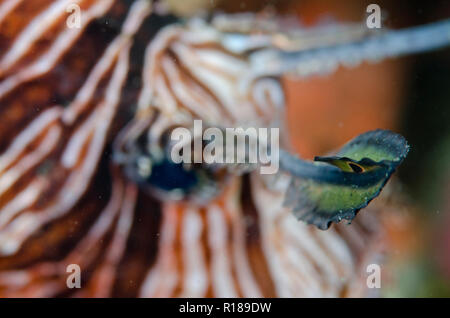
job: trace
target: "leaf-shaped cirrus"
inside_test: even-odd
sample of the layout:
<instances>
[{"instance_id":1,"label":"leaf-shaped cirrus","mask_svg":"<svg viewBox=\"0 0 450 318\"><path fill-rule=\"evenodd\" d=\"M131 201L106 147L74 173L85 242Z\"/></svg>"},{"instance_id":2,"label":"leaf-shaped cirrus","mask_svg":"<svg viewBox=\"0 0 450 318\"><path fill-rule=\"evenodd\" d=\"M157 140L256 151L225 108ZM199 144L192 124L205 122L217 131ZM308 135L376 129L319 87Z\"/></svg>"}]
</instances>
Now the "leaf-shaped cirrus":
<instances>
[{"instance_id":1,"label":"leaf-shaped cirrus","mask_svg":"<svg viewBox=\"0 0 450 318\"><path fill-rule=\"evenodd\" d=\"M324 230L329 228L332 222L337 223L344 219L351 221L356 215L359 210L367 206L371 200L378 196L393 173L408 154L409 146L404 137L391 131L378 129L361 134L344 146L334 157L315 157L314 162L304 161L284 151L280 152L280 168L291 175L292 179L286 194L284 205L292 208L297 218Z\"/></svg>"}]
</instances>

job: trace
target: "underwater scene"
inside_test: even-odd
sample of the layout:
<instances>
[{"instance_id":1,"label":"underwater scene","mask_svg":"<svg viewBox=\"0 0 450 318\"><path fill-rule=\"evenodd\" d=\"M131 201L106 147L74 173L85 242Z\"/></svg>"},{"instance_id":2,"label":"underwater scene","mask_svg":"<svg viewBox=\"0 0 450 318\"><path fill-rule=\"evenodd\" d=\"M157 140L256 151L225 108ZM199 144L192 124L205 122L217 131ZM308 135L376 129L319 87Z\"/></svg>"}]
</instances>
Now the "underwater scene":
<instances>
[{"instance_id":1,"label":"underwater scene","mask_svg":"<svg viewBox=\"0 0 450 318\"><path fill-rule=\"evenodd\" d=\"M0 298L138 298L233 298L450 297L450 1L426 1L229 0L0 0Z\"/></svg>"}]
</instances>

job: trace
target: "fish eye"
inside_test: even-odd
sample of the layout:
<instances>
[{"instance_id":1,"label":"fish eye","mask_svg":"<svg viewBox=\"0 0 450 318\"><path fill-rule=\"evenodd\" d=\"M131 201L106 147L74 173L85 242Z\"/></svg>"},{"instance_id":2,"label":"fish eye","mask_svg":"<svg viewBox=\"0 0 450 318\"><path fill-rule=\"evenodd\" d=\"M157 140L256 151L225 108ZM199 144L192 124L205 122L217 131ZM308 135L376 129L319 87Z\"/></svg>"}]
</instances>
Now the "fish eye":
<instances>
[{"instance_id":1,"label":"fish eye","mask_svg":"<svg viewBox=\"0 0 450 318\"><path fill-rule=\"evenodd\" d=\"M128 154L128 159L122 166L125 176L138 185L141 190L163 201L169 201L192 200L198 203L206 203L219 194L221 189L221 185L225 178L224 174L211 168L203 164L181 163L177 163L172 160L170 148L172 144L167 132L164 132L161 136L158 142L148 146L148 139L144 143L142 138L137 138L132 154ZM181 156L183 149L180 149Z\"/></svg>"},{"instance_id":2,"label":"fish eye","mask_svg":"<svg viewBox=\"0 0 450 318\"><path fill-rule=\"evenodd\" d=\"M124 168L125 173L128 178L139 186L143 190L160 199L167 200L174 200L187 199L199 184L200 180L199 176L200 172L200 167L188 167L181 163L179 164L175 163L165 156L162 158L155 158L147 154L136 154Z\"/></svg>"}]
</instances>

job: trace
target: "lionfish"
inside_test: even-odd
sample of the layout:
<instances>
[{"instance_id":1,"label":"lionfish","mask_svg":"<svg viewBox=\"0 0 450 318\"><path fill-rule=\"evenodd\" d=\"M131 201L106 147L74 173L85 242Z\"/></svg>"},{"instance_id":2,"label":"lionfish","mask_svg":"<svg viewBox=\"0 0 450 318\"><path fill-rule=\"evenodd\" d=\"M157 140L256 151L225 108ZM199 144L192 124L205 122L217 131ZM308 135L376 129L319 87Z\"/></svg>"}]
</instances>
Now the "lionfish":
<instances>
[{"instance_id":1,"label":"lionfish","mask_svg":"<svg viewBox=\"0 0 450 318\"><path fill-rule=\"evenodd\" d=\"M181 20L172 15L155 13L150 0L1 0L0 8L0 297L40 297L63 296L101 297L118 296L167 297L229 297L356 296L367 295L365 267L379 257L383 230L375 213L365 212L348 225L330 223L353 219L357 212L377 196L390 176L405 157L409 147L403 137L389 131L379 130L366 133L354 139L332 157L317 157L314 163L290 155L287 135L283 132L279 174L273 176L260 174L250 167L211 167L205 164L190 166L173 164L167 156L168 136L174 127L190 127L195 118L217 127L283 127L284 94L279 76L288 74L304 78L318 74L325 75L345 66L444 47L450 43L450 21L397 31L373 31L359 25L334 25L307 29L283 23L282 19L261 19L254 14L220 15ZM82 288L69 289L66 284L69 264L77 264L82 270ZM77 4L81 10L79 27L69 28L67 6Z\"/></svg>"}]
</instances>

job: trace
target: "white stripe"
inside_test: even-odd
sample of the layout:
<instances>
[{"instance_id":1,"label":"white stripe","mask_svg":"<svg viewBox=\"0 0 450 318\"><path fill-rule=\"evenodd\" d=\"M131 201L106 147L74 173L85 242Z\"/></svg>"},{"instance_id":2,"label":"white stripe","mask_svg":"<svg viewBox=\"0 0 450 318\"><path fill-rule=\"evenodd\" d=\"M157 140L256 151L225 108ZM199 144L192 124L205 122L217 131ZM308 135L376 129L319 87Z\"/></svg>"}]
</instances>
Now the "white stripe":
<instances>
[{"instance_id":1,"label":"white stripe","mask_svg":"<svg viewBox=\"0 0 450 318\"><path fill-rule=\"evenodd\" d=\"M182 101L182 103L199 117L206 121L210 121L217 122L223 119L219 111L219 105L209 96L201 91L199 87L187 79L182 78L178 69L170 57L164 57L161 62L164 69L170 82L170 86L178 99Z\"/></svg>"},{"instance_id":2,"label":"white stripe","mask_svg":"<svg viewBox=\"0 0 450 318\"><path fill-rule=\"evenodd\" d=\"M180 297L204 297L208 286L208 280L206 274L207 273L204 254L201 241L201 237L203 226L203 221L197 210L193 208L188 208L184 211L184 215L182 221L182 246L183 268L183 288Z\"/></svg>"},{"instance_id":3,"label":"white stripe","mask_svg":"<svg viewBox=\"0 0 450 318\"><path fill-rule=\"evenodd\" d=\"M46 135L42 140L39 147L34 152L30 153L25 156L15 165L10 169L0 175L0 196L11 187L24 173L28 171L39 163L46 156L54 149L57 144L61 135L61 128L57 126L50 128Z\"/></svg>"},{"instance_id":4,"label":"white stripe","mask_svg":"<svg viewBox=\"0 0 450 318\"><path fill-rule=\"evenodd\" d=\"M78 4L81 0L61 0L52 4L42 13L33 19L22 32L15 41L10 49L0 62L0 74L15 64L45 32L55 24L64 13L69 4Z\"/></svg>"},{"instance_id":5,"label":"white stripe","mask_svg":"<svg viewBox=\"0 0 450 318\"><path fill-rule=\"evenodd\" d=\"M120 98L121 88L127 75L128 67L128 63L129 45L121 54L110 83L107 89L106 98L103 105L99 106L103 110L99 112L99 118L94 135L92 139L82 166L78 169L73 171L59 191L54 204L48 208L40 212L32 211L22 214L0 233L0 247L2 244L6 247L0 250L0 254L10 254L15 253L22 243L35 231L41 226L69 212L72 207L77 203L80 198L86 191L92 177L96 170L99 158L100 158L110 123L116 111ZM71 193L70 197L66 193Z\"/></svg>"},{"instance_id":6,"label":"white stripe","mask_svg":"<svg viewBox=\"0 0 450 318\"><path fill-rule=\"evenodd\" d=\"M61 112L61 108L57 107L54 107L44 111L36 118L13 139L13 141L6 151L0 156L0 173L16 159L28 146L31 142L35 140L39 133L48 128L51 122L55 121L60 116Z\"/></svg>"},{"instance_id":7,"label":"white stripe","mask_svg":"<svg viewBox=\"0 0 450 318\"><path fill-rule=\"evenodd\" d=\"M175 266L175 254L174 245L176 238L176 231L179 220L176 212L173 207L166 207L162 212L162 216L163 216L159 239L158 250L156 257L156 263L150 270L143 282L140 292L140 297L153 297L158 296L163 297L167 297L171 296L179 280L179 274Z\"/></svg>"},{"instance_id":8,"label":"white stripe","mask_svg":"<svg viewBox=\"0 0 450 318\"><path fill-rule=\"evenodd\" d=\"M51 47L32 65L22 68L15 74L13 74L0 83L0 98L4 96L20 84L33 79L51 70L56 64L64 53L68 50L81 34L90 21L104 14L109 9L113 2L113 0L105 0L98 3L89 10L83 13L81 17L82 23L81 28L68 29L60 34L56 39Z\"/></svg>"},{"instance_id":9,"label":"white stripe","mask_svg":"<svg viewBox=\"0 0 450 318\"><path fill-rule=\"evenodd\" d=\"M228 232L229 225L224 215L225 212L216 205L212 205L207 211L208 225L208 239L211 256L211 265L212 285L215 297L237 297L237 292L234 286L234 279L232 273L232 259L229 252L228 242L228 238L231 233Z\"/></svg>"},{"instance_id":10,"label":"white stripe","mask_svg":"<svg viewBox=\"0 0 450 318\"><path fill-rule=\"evenodd\" d=\"M16 7L24 0L5 0L0 6L0 24L1 24L6 16Z\"/></svg>"},{"instance_id":11,"label":"white stripe","mask_svg":"<svg viewBox=\"0 0 450 318\"><path fill-rule=\"evenodd\" d=\"M36 202L46 185L48 185L48 182L46 182L45 178L37 178L26 187L23 191L19 193L4 206L0 211L0 229L5 226L6 223L16 216L19 212L28 207Z\"/></svg>"},{"instance_id":12,"label":"white stripe","mask_svg":"<svg viewBox=\"0 0 450 318\"><path fill-rule=\"evenodd\" d=\"M233 250L234 266L241 289L244 297L262 297L262 294L255 279L249 262L249 258L246 241L246 226L244 222L245 218L242 212L233 199L226 202L225 211L229 212L232 221L233 237Z\"/></svg>"}]
</instances>

